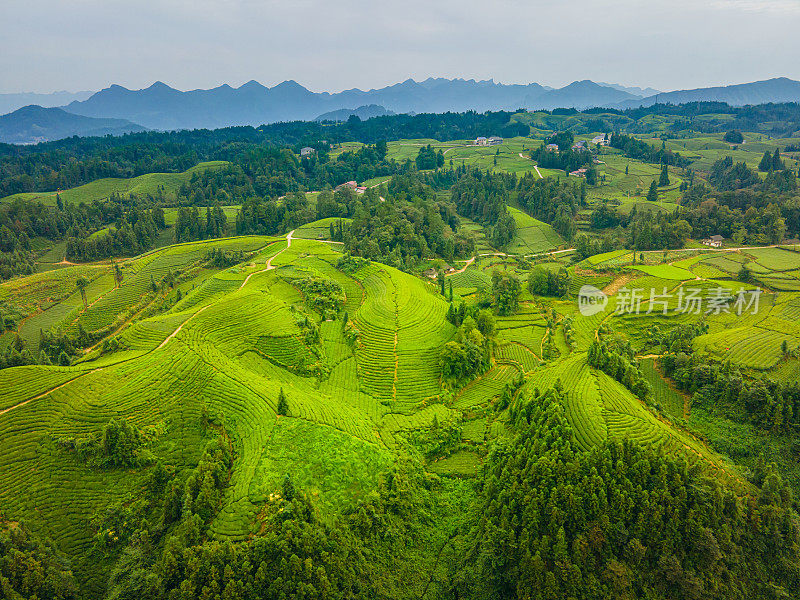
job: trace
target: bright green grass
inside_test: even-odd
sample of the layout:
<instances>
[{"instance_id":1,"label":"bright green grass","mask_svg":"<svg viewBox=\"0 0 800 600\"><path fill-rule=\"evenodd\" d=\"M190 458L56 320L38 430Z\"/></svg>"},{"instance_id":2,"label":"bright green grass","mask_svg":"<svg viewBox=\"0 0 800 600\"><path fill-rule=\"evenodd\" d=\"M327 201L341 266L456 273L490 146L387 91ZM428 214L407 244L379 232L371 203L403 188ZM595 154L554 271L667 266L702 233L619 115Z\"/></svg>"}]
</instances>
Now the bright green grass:
<instances>
[{"instance_id":1,"label":"bright green grass","mask_svg":"<svg viewBox=\"0 0 800 600\"><path fill-rule=\"evenodd\" d=\"M448 457L430 464L429 468L434 472L442 475L446 475L458 477L472 477L476 476L481 463L480 457L476 453L465 450L461 450Z\"/></svg>"},{"instance_id":2,"label":"bright green grass","mask_svg":"<svg viewBox=\"0 0 800 600\"><path fill-rule=\"evenodd\" d=\"M692 272L674 265L662 264L664 265L639 265L632 267L635 269L656 277L673 280L686 280L695 279L696 277Z\"/></svg>"},{"instance_id":3,"label":"bright green grass","mask_svg":"<svg viewBox=\"0 0 800 600\"><path fill-rule=\"evenodd\" d=\"M638 211L644 206L648 209L669 211L673 210L680 195L679 187L682 181L677 170L670 169L670 185L659 189L657 203L646 202L645 198L651 182L658 179L661 170L659 165L653 165L625 157L616 150L605 147L598 158L603 162L596 166L600 180L597 186L589 186L589 198L595 201L612 201L620 203L620 210L627 214L635 204ZM628 175L624 174L627 167ZM601 180L605 175L605 181Z\"/></svg>"},{"instance_id":4,"label":"bright green grass","mask_svg":"<svg viewBox=\"0 0 800 600\"><path fill-rule=\"evenodd\" d=\"M663 377L655 365L655 359L650 358L641 360L640 366L643 374L652 387L654 401L662 407L666 412L675 417L683 418L684 414L684 399Z\"/></svg>"},{"instance_id":5,"label":"bright green grass","mask_svg":"<svg viewBox=\"0 0 800 600\"><path fill-rule=\"evenodd\" d=\"M588 258L585 260L591 265L596 266L617 259L633 257L630 250L621 249L595 255Z\"/></svg>"},{"instance_id":6,"label":"bright green grass","mask_svg":"<svg viewBox=\"0 0 800 600\"><path fill-rule=\"evenodd\" d=\"M504 140L502 144L495 146L476 146L472 145L473 140L457 140L445 142L424 139L395 141L388 144L389 152L387 157L398 161L415 159L421 147L430 144L437 150L443 150L446 167L452 161L455 166L463 165L484 169L493 169L516 173L534 172L534 163L528 156L530 149L542 143L526 138L517 137ZM543 171L542 176L548 176Z\"/></svg>"},{"instance_id":7,"label":"bright green grass","mask_svg":"<svg viewBox=\"0 0 800 600\"><path fill-rule=\"evenodd\" d=\"M509 207L509 212L516 222L517 229L514 238L508 246L508 252L514 254L534 254L556 248L564 243L563 239L555 232L551 226L536 219L516 208Z\"/></svg>"},{"instance_id":8,"label":"bright green grass","mask_svg":"<svg viewBox=\"0 0 800 600\"><path fill-rule=\"evenodd\" d=\"M117 325L146 294L151 279L193 268L211 247L253 252L243 264L225 269L195 268L180 285L184 298L157 311L139 314L116 335L122 349L101 355L97 350L70 368L32 366L1 371L0 409L16 407L0 416L0 507L9 518L26 520L67 554L86 585L98 587L107 580L106 567L86 557L92 515L111 503L138 494L150 469L97 471L57 448L51 439L97 432L109 418L121 416L140 426L161 424L167 429L150 450L182 475L195 464L206 440L216 434L202 430L202 413L218 416L229 434L235 457L230 481L210 530L221 541L247 540L264 505L274 501L286 472L315 498L323 520L373 493L382 473L405 455L408 434L439 423L464 422L462 445L455 453L427 467L450 478L478 475L485 442L508 434L505 412L487 421L494 400L523 369L528 379L521 395L544 389L560 380L567 394L566 409L581 448L589 448L606 439L635 439L720 469L718 458L699 442L662 421L618 383L588 367L585 353L605 315L582 318L571 302L547 301L561 315L573 315L575 350L565 348L561 326L555 332L561 358L539 363L540 347L546 331L538 303L525 301L518 314L497 319L498 341L490 370L458 390L442 389L437 358L456 330L445 318L448 305L429 282L375 262L349 276L335 268L339 253L326 243L296 237L289 248L284 238L241 237L166 247L123 263L122 286L114 288L108 265L69 267L0 284L0 297L40 316L41 324ZM341 319L320 323L292 282L312 274L337 281L346 293L345 309L359 332L354 344L345 339ZM788 327L800 305L785 300L770 308L770 321L746 321L747 327ZM492 261L487 259L452 279L461 286L486 286ZM85 313L73 283L78 274L90 274L89 309ZM301 325L307 317L319 327L319 342L309 342ZM282 388L289 402L289 415L277 417L277 397ZM642 278L650 285L673 286L677 281L648 275ZM710 336L726 329L727 321L714 319ZM623 333L625 320L613 317L612 324ZM265 270L271 256L273 269Z\"/></svg>"},{"instance_id":9,"label":"bright green grass","mask_svg":"<svg viewBox=\"0 0 800 600\"><path fill-rule=\"evenodd\" d=\"M129 179L115 178L100 179L78 187L60 191L62 201L66 203L75 204L82 202L89 203L95 200L106 198L115 193L123 195L136 194L136 195L157 194L159 188L164 188L165 194L173 196L184 182L188 181L193 174L204 170L221 168L229 164L224 161L212 161L199 164L182 173L151 173ZM19 199L30 202L40 202L49 206L56 206L56 192L33 192L17 194L0 199L0 203L8 203Z\"/></svg>"},{"instance_id":10,"label":"bright green grass","mask_svg":"<svg viewBox=\"0 0 800 600\"><path fill-rule=\"evenodd\" d=\"M759 249L750 249L746 251L747 255L754 257L758 264L765 268L768 271L785 271L789 270L800 269L800 252L795 252L791 250L782 248L761 248Z\"/></svg>"},{"instance_id":11,"label":"bright green grass","mask_svg":"<svg viewBox=\"0 0 800 600\"><path fill-rule=\"evenodd\" d=\"M332 223L335 227L339 222L346 224L350 223L351 219L344 218L336 218L332 217L318 220L301 226L295 230L294 237L305 239L319 240L330 240L330 226Z\"/></svg>"}]
</instances>

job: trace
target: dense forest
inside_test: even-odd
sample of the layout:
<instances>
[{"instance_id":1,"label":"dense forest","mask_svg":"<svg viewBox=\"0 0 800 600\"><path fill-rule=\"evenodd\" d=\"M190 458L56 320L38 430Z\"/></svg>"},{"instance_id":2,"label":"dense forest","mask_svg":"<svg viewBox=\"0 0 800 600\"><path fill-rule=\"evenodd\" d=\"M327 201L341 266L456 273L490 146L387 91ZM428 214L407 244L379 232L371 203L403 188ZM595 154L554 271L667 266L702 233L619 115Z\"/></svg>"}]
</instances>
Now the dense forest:
<instances>
[{"instance_id":1,"label":"dense forest","mask_svg":"<svg viewBox=\"0 0 800 600\"><path fill-rule=\"evenodd\" d=\"M609 442L589 452L577 451L557 388L517 401L512 408L518 433L513 442L495 448L490 456L462 563L465 572L457 582L459 597L556 599L563 598L789 598L800 584L799 529L791 508L791 492L776 474L768 474L758 495L741 500L676 459L627 441L621 444Z\"/></svg>"}]
</instances>

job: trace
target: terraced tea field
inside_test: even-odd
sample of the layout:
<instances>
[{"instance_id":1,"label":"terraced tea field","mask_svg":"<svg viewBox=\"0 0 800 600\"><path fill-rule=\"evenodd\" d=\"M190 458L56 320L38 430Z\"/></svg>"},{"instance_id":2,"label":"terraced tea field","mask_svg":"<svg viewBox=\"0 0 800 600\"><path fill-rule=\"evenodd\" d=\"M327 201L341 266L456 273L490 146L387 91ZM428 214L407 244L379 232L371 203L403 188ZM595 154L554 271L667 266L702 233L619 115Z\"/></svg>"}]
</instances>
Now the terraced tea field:
<instances>
[{"instance_id":1,"label":"terraced tea field","mask_svg":"<svg viewBox=\"0 0 800 600\"><path fill-rule=\"evenodd\" d=\"M280 238L249 236L171 246L122 262L123 281L117 286L107 264L72 266L0 284L0 298L24 316L18 330L33 345L41 329L98 331L99 341L71 367L31 366L0 370L0 507L9 517L29 520L77 562L76 569L92 580L86 557L91 541L90 517L110 503L138 493L150 469L97 469L58 448L55 438L96 433L111 417L122 417L139 426L156 426L161 433L151 444L152 453L181 472L195 466L206 440L217 434L202 425L209 416L228 432L235 456L230 481L210 530L218 540L247 540L270 497L278 492L286 472L317 499L325 518L372 494L382 473L409 451L411 438L441 424L460 428L459 444L428 462L427 469L446 478L479 476L490 441L509 434L508 422L517 399L557 384L565 390L567 416L581 448L589 448L608 439L633 439L665 448L724 478L739 482L739 475L701 442L663 418L614 379L588 365L586 353L601 327L613 326L623 335L643 330L652 321L602 314L584 318L571 301L525 297L517 314L497 319L489 369L453 390L441 386L439 357L445 344L454 339L457 329L445 319L449 305L432 281L374 262L347 274L336 267L341 246L316 239L325 236L328 222L317 222ZM697 345L753 368L780 369L786 378L796 371L775 353L783 339L800 345L799 304L789 296L767 303L765 315L742 320L714 318ZM718 268L707 262L723 255L640 267L637 282L674 289L682 285L712 286L724 280L705 280L696 267ZM491 290L490 274L495 265L510 266L524 278L525 272L506 257L486 257L450 278L457 294L480 300ZM322 278L341 289L341 303L325 321L299 286L308 277ZM585 260L573 281L604 286L612 277L602 270L629 259L623 251ZM552 231L529 221L522 229L526 253L563 243ZM211 248L244 251L244 262L227 268L214 268L203 260ZM791 268L793 255L755 253L748 260ZM674 415L679 399L668 386L656 389L657 401ZM497 401L523 373L525 380L507 409L500 410ZM90 279L85 308L74 281L81 275ZM283 389L289 409L279 416L278 397ZM571 318L571 344L567 347L564 323ZM556 355L543 356L551 336ZM546 268L561 269L557 258L548 260ZM644 370L654 383L651 365ZM164 283L175 277L173 289Z\"/></svg>"},{"instance_id":2,"label":"terraced tea field","mask_svg":"<svg viewBox=\"0 0 800 600\"><path fill-rule=\"evenodd\" d=\"M514 238L508 246L508 252L514 254L534 254L557 248L565 242L551 226L538 220L515 208L509 206L509 212L515 221L517 230Z\"/></svg>"}]
</instances>

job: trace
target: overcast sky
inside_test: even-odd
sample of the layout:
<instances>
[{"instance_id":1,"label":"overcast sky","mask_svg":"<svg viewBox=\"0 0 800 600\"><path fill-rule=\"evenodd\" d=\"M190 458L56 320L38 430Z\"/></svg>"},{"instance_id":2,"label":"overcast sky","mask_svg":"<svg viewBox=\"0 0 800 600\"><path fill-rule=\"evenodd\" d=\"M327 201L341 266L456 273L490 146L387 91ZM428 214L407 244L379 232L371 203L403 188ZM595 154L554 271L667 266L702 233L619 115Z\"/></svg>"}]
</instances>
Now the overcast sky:
<instances>
[{"instance_id":1,"label":"overcast sky","mask_svg":"<svg viewBox=\"0 0 800 600\"><path fill-rule=\"evenodd\" d=\"M432 76L490 79L505 83L537 82L558 87L580 78L668 90L745 82L779 76L800 79L800 0L395 0L69 0L0 0L0 92L71 90L97 90L114 83L137 89L159 80L180 89L208 88L224 83L237 86L253 78L269 86L290 78L315 91L381 87L411 77L417 80Z\"/></svg>"}]
</instances>

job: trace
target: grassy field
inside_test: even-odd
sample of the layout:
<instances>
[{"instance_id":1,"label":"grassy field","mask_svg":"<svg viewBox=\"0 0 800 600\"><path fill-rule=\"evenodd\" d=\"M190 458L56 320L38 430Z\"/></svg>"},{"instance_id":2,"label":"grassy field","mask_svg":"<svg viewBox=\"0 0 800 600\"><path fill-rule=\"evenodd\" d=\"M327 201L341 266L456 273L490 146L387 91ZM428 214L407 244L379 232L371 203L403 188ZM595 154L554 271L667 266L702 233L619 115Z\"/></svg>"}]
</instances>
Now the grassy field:
<instances>
[{"instance_id":1,"label":"grassy field","mask_svg":"<svg viewBox=\"0 0 800 600\"><path fill-rule=\"evenodd\" d=\"M553 229L549 224L544 223L513 207L509 207L509 211L516 223L516 233L514 238L508 246L507 251L513 254L534 254L557 248L564 244L564 240Z\"/></svg>"},{"instance_id":2,"label":"grassy field","mask_svg":"<svg viewBox=\"0 0 800 600\"><path fill-rule=\"evenodd\" d=\"M502 144L494 146L473 146L473 140L460 140L448 142L439 142L435 140L402 140L388 143L389 152L387 157L398 161L415 159L421 147L430 144L437 150L442 150L445 160L445 166L449 166L450 162L455 166L464 165L484 169L493 169L521 174L534 171L534 162L527 158L529 151L542 143L528 138L517 137L504 140Z\"/></svg>"},{"instance_id":3,"label":"grassy field","mask_svg":"<svg viewBox=\"0 0 800 600\"><path fill-rule=\"evenodd\" d=\"M59 191L63 202L71 204L87 203L105 198L116 193L124 196L129 194L144 195L156 195L160 189L168 196L174 196L181 184L189 180L193 174L204 170L221 168L229 164L224 161L203 162L181 173L151 173L129 179L113 178L100 179L78 187ZM37 202L50 206L55 206L57 193L53 192L38 193L34 192L16 194L0 199L0 203L8 203L18 200Z\"/></svg>"}]
</instances>

